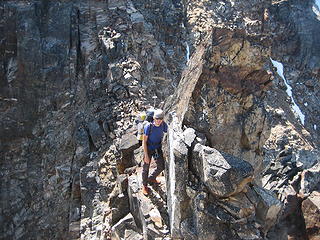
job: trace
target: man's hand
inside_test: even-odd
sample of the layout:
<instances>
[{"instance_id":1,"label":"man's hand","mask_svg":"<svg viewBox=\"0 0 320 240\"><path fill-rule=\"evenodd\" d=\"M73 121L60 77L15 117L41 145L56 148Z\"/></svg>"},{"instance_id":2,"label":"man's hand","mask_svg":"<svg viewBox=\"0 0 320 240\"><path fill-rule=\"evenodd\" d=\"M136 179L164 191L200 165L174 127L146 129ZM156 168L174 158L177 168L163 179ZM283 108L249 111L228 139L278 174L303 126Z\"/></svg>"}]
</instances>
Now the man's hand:
<instances>
[{"instance_id":1,"label":"man's hand","mask_svg":"<svg viewBox=\"0 0 320 240\"><path fill-rule=\"evenodd\" d=\"M147 153L146 155L145 153L144 162L148 164L150 163L150 159Z\"/></svg>"}]
</instances>

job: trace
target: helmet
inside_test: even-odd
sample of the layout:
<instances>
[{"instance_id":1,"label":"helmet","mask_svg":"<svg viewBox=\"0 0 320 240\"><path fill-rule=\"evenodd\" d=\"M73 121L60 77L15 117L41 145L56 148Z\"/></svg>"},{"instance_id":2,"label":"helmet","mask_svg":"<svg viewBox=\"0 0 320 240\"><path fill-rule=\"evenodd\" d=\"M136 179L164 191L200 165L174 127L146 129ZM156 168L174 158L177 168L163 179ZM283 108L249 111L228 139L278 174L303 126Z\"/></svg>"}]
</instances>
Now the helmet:
<instances>
[{"instance_id":1,"label":"helmet","mask_svg":"<svg viewBox=\"0 0 320 240\"><path fill-rule=\"evenodd\" d=\"M144 112L140 112L139 115L139 119L140 121L144 121L146 118L146 113Z\"/></svg>"},{"instance_id":2,"label":"helmet","mask_svg":"<svg viewBox=\"0 0 320 240\"><path fill-rule=\"evenodd\" d=\"M149 108L146 112L146 119L148 122L152 122L154 114L155 109L151 108Z\"/></svg>"},{"instance_id":3,"label":"helmet","mask_svg":"<svg viewBox=\"0 0 320 240\"><path fill-rule=\"evenodd\" d=\"M163 110L159 109L155 110L154 114L154 118L157 119L163 119L164 118L164 114Z\"/></svg>"}]
</instances>

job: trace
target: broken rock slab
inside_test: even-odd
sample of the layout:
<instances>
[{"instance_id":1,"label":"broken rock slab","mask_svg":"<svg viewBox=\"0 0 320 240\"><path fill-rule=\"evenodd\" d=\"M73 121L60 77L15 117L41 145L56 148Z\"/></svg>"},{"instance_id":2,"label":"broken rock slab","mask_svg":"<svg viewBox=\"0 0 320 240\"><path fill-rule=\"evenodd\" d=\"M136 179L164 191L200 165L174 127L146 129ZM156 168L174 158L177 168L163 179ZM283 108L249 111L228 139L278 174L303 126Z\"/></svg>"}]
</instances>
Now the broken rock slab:
<instances>
[{"instance_id":1,"label":"broken rock slab","mask_svg":"<svg viewBox=\"0 0 320 240\"><path fill-rule=\"evenodd\" d=\"M302 207L301 205L303 216L305 221L307 234L310 240L319 240L320 238L320 193L319 191L315 191L311 193L311 194L307 199L302 202Z\"/></svg>"},{"instance_id":2,"label":"broken rock slab","mask_svg":"<svg viewBox=\"0 0 320 240\"><path fill-rule=\"evenodd\" d=\"M279 215L282 209L282 204L271 191L268 190L260 187L256 185L255 185L250 188L248 188L248 192L246 193L250 200L255 203L256 207L256 217L262 226L264 233L267 233L272 226L277 222Z\"/></svg>"},{"instance_id":3,"label":"broken rock slab","mask_svg":"<svg viewBox=\"0 0 320 240\"><path fill-rule=\"evenodd\" d=\"M142 168L137 168L136 173L128 177L128 191L130 207L130 210L133 216L138 227L143 234L144 239L148 238L153 239L164 237L168 233L167 226L165 220L166 216L162 215L166 212L165 205L166 207L165 196L165 181L164 177L157 177L161 181L160 185L152 185L148 188L150 189L148 196L143 195L141 190L142 184L142 179L141 175L142 171Z\"/></svg>"},{"instance_id":4,"label":"broken rock slab","mask_svg":"<svg viewBox=\"0 0 320 240\"><path fill-rule=\"evenodd\" d=\"M195 172L200 178L203 182L213 194L219 197L225 197L233 195L242 191L247 184L253 180L253 167L247 162L241 159L231 155L206 146L200 144L196 144L193 151L192 163L192 167Z\"/></svg>"},{"instance_id":5,"label":"broken rock slab","mask_svg":"<svg viewBox=\"0 0 320 240\"><path fill-rule=\"evenodd\" d=\"M123 136L118 147L118 149L121 153L121 158L117 160L117 166L119 173L124 173L124 170L135 165L134 160L134 152L138 147L139 149L139 143L135 135L130 133Z\"/></svg>"},{"instance_id":6,"label":"broken rock slab","mask_svg":"<svg viewBox=\"0 0 320 240\"><path fill-rule=\"evenodd\" d=\"M114 224L124 217L130 212L128 207L129 203L129 200L127 192L127 185L128 187L127 176L124 174L122 174L117 177L117 184L110 196L109 204L111 208L111 224Z\"/></svg>"},{"instance_id":7,"label":"broken rock slab","mask_svg":"<svg viewBox=\"0 0 320 240\"><path fill-rule=\"evenodd\" d=\"M170 221L171 237L177 239L181 238L181 221L183 221L183 216L186 212L187 209L185 209L183 203L188 200L188 194L186 190L186 184L188 177L188 150L185 137L179 125L179 122L174 114L173 116L173 120L169 127L168 140L168 150L169 154L167 167L168 187L167 191L168 193L168 210ZM189 142L190 146L193 141L193 137Z\"/></svg>"},{"instance_id":8,"label":"broken rock slab","mask_svg":"<svg viewBox=\"0 0 320 240\"><path fill-rule=\"evenodd\" d=\"M305 169L311 168L318 163L320 163L320 155L319 151L315 150L309 151L311 150L300 150L295 154L293 154L293 157L292 162L295 162L297 166L299 166Z\"/></svg>"},{"instance_id":9,"label":"broken rock slab","mask_svg":"<svg viewBox=\"0 0 320 240\"><path fill-rule=\"evenodd\" d=\"M94 146L98 149L104 144L106 140L106 136L102 128L96 121L92 121L91 123L90 121L88 125L89 133L93 142Z\"/></svg>"},{"instance_id":10,"label":"broken rock slab","mask_svg":"<svg viewBox=\"0 0 320 240\"><path fill-rule=\"evenodd\" d=\"M111 239L113 240L130 239L134 240L136 239L138 240L142 239L142 235L139 232L139 230L136 225L133 217L131 213L129 213L112 227L111 232L112 232Z\"/></svg>"},{"instance_id":11,"label":"broken rock slab","mask_svg":"<svg viewBox=\"0 0 320 240\"><path fill-rule=\"evenodd\" d=\"M311 194L311 192L316 191L320 191L320 173L319 175L320 169L320 164L317 164L311 168L303 171L301 175L300 189L299 193L303 196L307 196Z\"/></svg>"}]
</instances>

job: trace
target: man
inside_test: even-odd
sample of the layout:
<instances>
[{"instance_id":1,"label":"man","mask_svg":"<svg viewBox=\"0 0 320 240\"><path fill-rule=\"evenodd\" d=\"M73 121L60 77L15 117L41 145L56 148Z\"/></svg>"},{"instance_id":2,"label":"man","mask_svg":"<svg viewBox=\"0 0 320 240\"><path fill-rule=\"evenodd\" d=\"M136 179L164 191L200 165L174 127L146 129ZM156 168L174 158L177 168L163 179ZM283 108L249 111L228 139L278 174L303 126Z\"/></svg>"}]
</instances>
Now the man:
<instances>
[{"instance_id":1,"label":"man","mask_svg":"<svg viewBox=\"0 0 320 240\"><path fill-rule=\"evenodd\" d=\"M143 145L144 155L144 162L143 167L142 178L143 184L142 191L144 195L148 195L149 190L148 185L147 187L148 182L158 183L156 178L164 169L164 161L162 149L162 141L163 135L167 132L168 128L167 124L163 120L164 114L161 109L157 109L154 113L153 119L154 119L152 123L146 125L144 129ZM149 170L150 164L152 157L156 164L156 168L150 176L148 179L149 174Z\"/></svg>"}]
</instances>

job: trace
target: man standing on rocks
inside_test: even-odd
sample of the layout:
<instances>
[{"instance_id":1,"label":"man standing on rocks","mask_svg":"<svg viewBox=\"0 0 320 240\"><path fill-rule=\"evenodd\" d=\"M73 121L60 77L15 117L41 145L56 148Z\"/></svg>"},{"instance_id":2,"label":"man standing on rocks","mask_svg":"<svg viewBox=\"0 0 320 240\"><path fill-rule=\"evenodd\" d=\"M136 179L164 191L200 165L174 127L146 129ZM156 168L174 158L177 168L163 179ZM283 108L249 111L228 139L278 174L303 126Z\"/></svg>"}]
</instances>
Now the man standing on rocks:
<instances>
[{"instance_id":1,"label":"man standing on rocks","mask_svg":"<svg viewBox=\"0 0 320 240\"><path fill-rule=\"evenodd\" d=\"M144 195L148 195L149 189L147 185L148 181L152 183L159 183L156 178L164 169L164 161L162 149L162 143L163 135L167 132L168 128L167 124L163 121L164 113L160 108L154 111L153 122L148 124L144 128L143 146L144 154L144 162L143 167L142 178L143 184L142 191ZM152 157L156 164L156 168L152 173L148 179L149 174L149 170L150 164Z\"/></svg>"}]
</instances>

